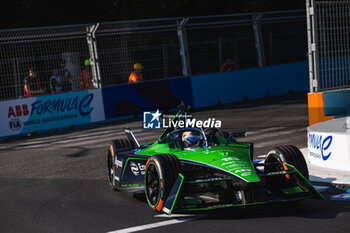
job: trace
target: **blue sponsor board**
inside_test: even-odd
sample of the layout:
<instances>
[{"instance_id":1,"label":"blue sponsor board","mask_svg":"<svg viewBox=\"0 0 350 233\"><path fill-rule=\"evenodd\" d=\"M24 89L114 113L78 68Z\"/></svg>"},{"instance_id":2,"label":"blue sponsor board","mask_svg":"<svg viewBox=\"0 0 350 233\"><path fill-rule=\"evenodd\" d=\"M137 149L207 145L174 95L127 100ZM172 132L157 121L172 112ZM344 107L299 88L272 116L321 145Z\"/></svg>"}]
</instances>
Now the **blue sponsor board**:
<instances>
[{"instance_id":1,"label":"blue sponsor board","mask_svg":"<svg viewBox=\"0 0 350 233\"><path fill-rule=\"evenodd\" d=\"M116 86L106 87L102 88L103 101L105 112L106 120L120 119L126 116L132 116L141 114L145 111L154 111L158 109L164 110L176 108L181 101L188 105L193 105L191 82L189 77L184 77L180 78L168 79L164 80L148 81L132 84L125 84Z\"/></svg>"},{"instance_id":2,"label":"blue sponsor board","mask_svg":"<svg viewBox=\"0 0 350 233\"><path fill-rule=\"evenodd\" d=\"M24 134L36 131L41 131L51 129L67 127L75 125L80 125L105 120L102 99L101 90L88 90L78 92L44 96L0 102L1 107L4 111L0 112L1 127L0 137L4 137L13 135Z\"/></svg>"},{"instance_id":3,"label":"blue sponsor board","mask_svg":"<svg viewBox=\"0 0 350 233\"><path fill-rule=\"evenodd\" d=\"M277 95L286 94L290 91L305 91L309 89L308 76L308 66L306 61L292 63L268 66L234 71L190 76L191 78L194 107L198 108L212 106L222 103L224 104L242 101L246 99L254 99L266 97L270 95Z\"/></svg>"}]
</instances>

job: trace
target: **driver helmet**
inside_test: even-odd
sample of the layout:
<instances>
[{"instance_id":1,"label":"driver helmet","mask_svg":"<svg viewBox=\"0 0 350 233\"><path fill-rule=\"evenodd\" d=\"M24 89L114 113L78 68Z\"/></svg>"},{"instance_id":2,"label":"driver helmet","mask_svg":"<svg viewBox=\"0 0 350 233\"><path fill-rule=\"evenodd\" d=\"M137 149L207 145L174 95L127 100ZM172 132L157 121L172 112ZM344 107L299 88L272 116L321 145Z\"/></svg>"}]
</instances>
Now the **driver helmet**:
<instances>
[{"instance_id":1,"label":"driver helmet","mask_svg":"<svg viewBox=\"0 0 350 233\"><path fill-rule=\"evenodd\" d=\"M196 135L191 131L184 131L182 135L182 141L185 149L186 148L192 148L198 146L200 141L201 137L200 135Z\"/></svg>"}]
</instances>

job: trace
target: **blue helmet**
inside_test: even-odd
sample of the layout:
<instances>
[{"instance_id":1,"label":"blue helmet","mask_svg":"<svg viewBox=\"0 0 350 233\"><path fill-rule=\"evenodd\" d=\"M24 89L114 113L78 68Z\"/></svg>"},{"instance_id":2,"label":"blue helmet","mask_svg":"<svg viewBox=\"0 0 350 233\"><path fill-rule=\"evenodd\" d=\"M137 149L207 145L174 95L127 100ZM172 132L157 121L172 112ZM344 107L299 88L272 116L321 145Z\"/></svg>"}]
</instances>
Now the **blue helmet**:
<instances>
[{"instance_id":1,"label":"blue helmet","mask_svg":"<svg viewBox=\"0 0 350 233\"><path fill-rule=\"evenodd\" d=\"M185 149L186 148L191 148L195 147L199 145L201 139L201 135L197 135L192 133L192 131L184 131L182 135L182 141Z\"/></svg>"}]
</instances>

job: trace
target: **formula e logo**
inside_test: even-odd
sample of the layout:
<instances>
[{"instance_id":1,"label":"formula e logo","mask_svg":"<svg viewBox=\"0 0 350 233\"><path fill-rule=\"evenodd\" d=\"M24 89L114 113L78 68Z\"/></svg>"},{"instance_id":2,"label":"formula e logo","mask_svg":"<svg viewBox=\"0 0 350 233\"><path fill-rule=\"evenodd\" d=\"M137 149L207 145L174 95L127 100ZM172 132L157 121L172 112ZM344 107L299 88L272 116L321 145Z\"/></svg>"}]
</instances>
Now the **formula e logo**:
<instances>
[{"instance_id":1,"label":"formula e logo","mask_svg":"<svg viewBox=\"0 0 350 233\"><path fill-rule=\"evenodd\" d=\"M309 133L309 148L317 150L319 153L320 151L321 156L324 161L328 159L331 155L333 153L329 150L332 143L333 138L332 136L328 136L323 139L322 136L323 135L313 134ZM313 157L313 153L312 153L309 154ZM316 156L314 156L314 157L318 157Z\"/></svg>"},{"instance_id":2,"label":"formula e logo","mask_svg":"<svg viewBox=\"0 0 350 233\"><path fill-rule=\"evenodd\" d=\"M161 114L158 109L157 111L149 112L144 112L143 115L143 128L148 129L159 129L161 127L160 118Z\"/></svg>"},{"instance_id":3,"label":"formula e logo","mask_svg":"<svg viewBox=\"0 0 350 233\"><path fill-rule=\"evenodd\" d=\"M131 162L130 164L130 168L133 174L136 176L141 175L139 174L144 175L145 173L145 165L143 165L140 163Z\"/></svg>"},{"instance_id":4,"label":"formula e logo","mask_svg":"<svg viewBox=\"0 0 350 233\"><path fill-rule=\"evenodd\" d=\"M11 119L9 122L9 128L14 131L20 130L22 127L22 123L20 119L16 118L15 119Z\"/></svg>"}]
</instances>

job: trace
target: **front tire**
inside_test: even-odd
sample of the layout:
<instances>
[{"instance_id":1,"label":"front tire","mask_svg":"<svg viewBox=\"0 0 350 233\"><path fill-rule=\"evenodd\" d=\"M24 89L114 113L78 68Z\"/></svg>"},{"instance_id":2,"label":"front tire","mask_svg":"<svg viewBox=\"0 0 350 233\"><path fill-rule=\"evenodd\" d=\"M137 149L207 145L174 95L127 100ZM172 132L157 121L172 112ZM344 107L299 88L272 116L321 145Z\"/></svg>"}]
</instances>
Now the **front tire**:
<instances>
[{"instance_id":1,"label":"front tire","mask_svg":"<svg viewBox=\"0 0 350 233\"><path fill-rule=\"evenodd\" d=\"M174 155L170 154L161 154L152 156L148 161L145 170L145 191L146 199L150 207L154 210L160 213L164 206L166 199L167 199L172 187L175 182L180 171L180 165L178 159Z\"/></svg>"},{"instance_id":2,"label":"front tire","mask_svg":"<svg viewBox=\"0 0 350 233\"><path fill-rule=\"evenodd\" d=\"M264 168L266 173L278 172L283 171L287 171L288 167L283 163L287 163L293 165L308 181L309 175L307 165L304 157L301 152L297 147L290 145L286 146L279 146L274 148L268 152L265 160L265 164ZM276 194L282 194L282 187L290 187L296 185L296 177L292 174L281 175L276 176L266 177L266 181L267 185L272 192Z\"/></svg>"}]
</instances>

